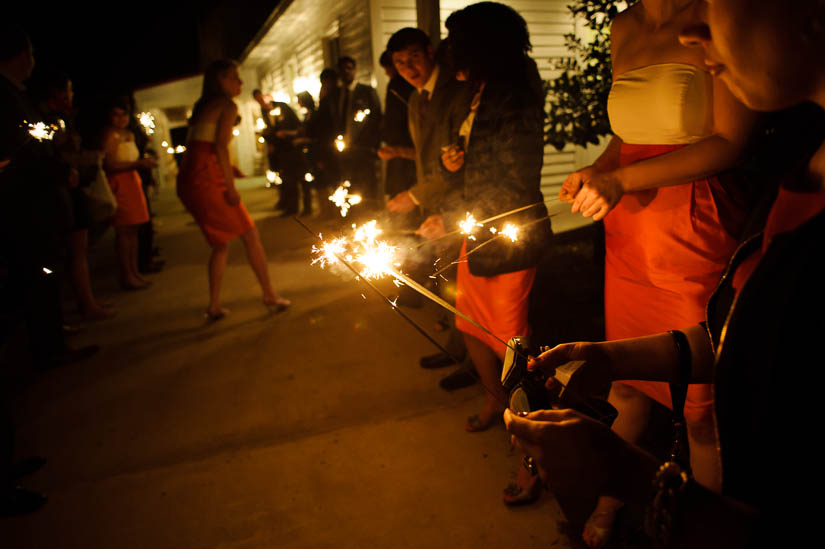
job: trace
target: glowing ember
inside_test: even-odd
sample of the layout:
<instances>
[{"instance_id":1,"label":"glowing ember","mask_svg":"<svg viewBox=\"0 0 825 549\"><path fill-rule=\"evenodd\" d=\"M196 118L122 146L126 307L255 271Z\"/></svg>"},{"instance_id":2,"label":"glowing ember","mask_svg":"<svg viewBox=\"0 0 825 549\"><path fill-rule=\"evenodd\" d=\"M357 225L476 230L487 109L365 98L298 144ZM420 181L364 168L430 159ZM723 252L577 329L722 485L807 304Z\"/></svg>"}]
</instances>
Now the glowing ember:
<instances>
[{"instance_id":1,"label":"glowing ember","mask_svg":"<svg viewBox=\"0 0 825 549\"><path fill-rule=\"evenodd\" d=\"M340 258L344 258L348 263L353 263L359 270L358 275L365 279L377 279L387 275L395 276L395 269L399 264L395 257L397 248L389 243L377 239L383 231L377 227L377 222L373 220L368 223L359 227L352 225L353 235L351 239L340 237L328 242L324 241L321 246L313 246L312 250L315 257L311 264L318 264L322 267L336 264Z\"/></svg>"},{"instance_id":2,"label":"glowing ember","mask_svg":"<svg viewBox=\"0 0 825 549\"><path fill-rule=\"evenodd\" d=\"M469 239L475 240L475 237L473 235L477 227L483 226L482 224L477 222L473 215L468 212L464 220L463 220L458 223L460 230L461 234L469 235Z\"/></svg>"},{"instance_id":3,"label":"glowing ember","mask_svg":"<svg viewBox=\"0 0 825 549\"><path fill-rule=\"evenodd\" d=\"M154 134L155 124L155 118L151 113L147 112L141 112L138 116L138 121L144 128L147 134L150 135Z\"/></svg>"},{"instance_id":4,"label":"glowing ember","mask_svg":"<svg viewBox=\"0 0 825 549\"><path fill-rule=\"evenodd\" d=\"M519 228L512 224L508 224L501 230L500 234L509 238L513 242L517 241L518 237Z\"/></svg>"},{"instance_id":5,"label":"glowing ember","mask_svg":"<svg viewBox=\"0 0 825 549\"><path fill-rule=\"evenodd\" d=\"M495 227L491 227L490 230L490 231L492 234L496 234L497 233L497 229Z\"/></svg>"},{"instance_id":6,"label":"glowing ember","mask_svg":"<svg viewBox=\"0 0 825 549\"><path fill-rule=\"evenodd\" d=\"M354 117L354 121L359 123L364 121L366 118L370 113L370 109L365 109L361 110L358 110L356 113Z\"/></svg>"},{"instance_id":7,"label":"glowing ember","mask_svg":"<svg viewBox=\"0 0 825 549\"><path fill-rule=\"evenodd\" d=\"M341 152L345 149L346 145L345 144L343 135L338 135L335 140L335 146L339 152Z\"/></svg>"},{"instance_id":8,"label":"glowing ember","mask_svg":"<svg viewBox=\"0 0 825 549\"><path fill-rule=\"evenodd\" d=\"M345 181L327 198L331 201L339 208L342 217L346 217L350 208L355 205L359 204L362 200L361 196L357 194L353 194L349 192L350 185L350 181Z\"/></svg>"},{"instance_id":9,"label":"glowing ember","mask_svg":"<svg viewBox=\"0 0 825 549\"><path fill-rule=\"evenodd\" d=\"M34 138L41 142L45 140L52 140L55 132L57 128L54 126L48 125L43 122L39 122L32 124L30 123L26 125L29 127L28 133Z\"/></svg>"}]
</instances>

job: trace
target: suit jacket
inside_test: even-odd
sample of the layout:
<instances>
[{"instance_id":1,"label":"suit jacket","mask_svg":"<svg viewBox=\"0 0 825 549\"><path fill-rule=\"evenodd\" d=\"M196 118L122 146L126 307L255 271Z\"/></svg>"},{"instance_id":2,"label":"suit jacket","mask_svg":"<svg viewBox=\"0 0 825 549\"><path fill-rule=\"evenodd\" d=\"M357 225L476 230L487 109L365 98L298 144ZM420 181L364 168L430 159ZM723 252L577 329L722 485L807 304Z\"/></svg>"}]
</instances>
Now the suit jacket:
<instances>
[{"instance_id":1,"label":"suit jacket","mask_svg":"<svg viewBox=\"0 0 825 549\"><path fill-rule=\"evenodd\" d=\"M412 93L409 100L408 119L409 127L416 154L416 183L410 190L423 209L438 211L444 207L443 202L450 190L460 189L463 184L463 171L452 173L443 168L441 161L441 147L457 142L460 125L468 114L472 98L471 90L467 84L456 80L454 74L441 67L429 103L423 115L421 111L422 96L417 90Z\"/></svg>"},{"instance_id":2,"label":"suit jacket","mask_svg":"<svg viewBox=\"0 0 825 549\"><path fill-rule=\"evenodd\" d=\"M334 109L334 119L337 124L338 134L345 136L345 140L349 151L359 151L368 150L374 152L379 147L382 124L382 111L376 90L369 85L357 83L351 93L346 105L342 105L345 88L338 88L338 92L331 104ZM369 109L370 113L361 123L354 120L357 112L365 110Z\"/></svg>"}]
</instances>

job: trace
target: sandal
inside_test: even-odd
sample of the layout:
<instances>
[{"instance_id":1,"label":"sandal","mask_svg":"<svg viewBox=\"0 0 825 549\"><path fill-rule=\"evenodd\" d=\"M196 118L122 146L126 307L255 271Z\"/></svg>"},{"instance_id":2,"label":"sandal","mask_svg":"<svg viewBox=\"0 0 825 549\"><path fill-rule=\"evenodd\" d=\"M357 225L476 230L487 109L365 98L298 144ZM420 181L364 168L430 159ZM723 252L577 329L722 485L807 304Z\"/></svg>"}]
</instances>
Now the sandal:
<instances>
[{"instance_id":1,"label":"sandal","mask_svg":"<svg viewBox=\"0 0 825 549\"><path fill-rule=\"evenodd\" d=\"M515 482L510 483L504 490L502 499L504 504L510 506L529 504L537 501L541 494L541 483L537 474L531 478L529 487L523 487Z\"/></svg>"},{"instance_id":2,"label":"sandal","mask_svg":"<svg viewBox=\"0 0 825 549\"><path fill-rule=\"evenodd\" d=\"M212 313L208 310L204 315L208 323L216 322L224 318L229 314L229 310L225 309L221 309L218 313Z\"/></svg>"},{"instance_id":3,"label":"sandal","mask_svg":"<svg viewBox=\"0 0 825 549\"><path fill-rule=\"evenodd\" d=\"M270 313L276 314L281 312L285 310L291 306L291 301L281 297L277 297L272 301L264 301L264 305L269 309Z\"/></svg>"}]
</instances>

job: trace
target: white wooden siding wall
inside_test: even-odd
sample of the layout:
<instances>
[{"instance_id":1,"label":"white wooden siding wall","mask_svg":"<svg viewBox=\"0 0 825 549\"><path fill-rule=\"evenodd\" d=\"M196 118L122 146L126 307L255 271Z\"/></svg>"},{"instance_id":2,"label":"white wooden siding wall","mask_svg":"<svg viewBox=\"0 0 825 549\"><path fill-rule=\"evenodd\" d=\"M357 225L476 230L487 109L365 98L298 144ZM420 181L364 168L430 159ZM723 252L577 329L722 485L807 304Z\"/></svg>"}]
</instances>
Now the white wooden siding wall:
<instances>
[{"instance_id":1,"label":"white wooden siding wall","mask_svg":"<svg viewBox=\"0 0 825 549\"><path fill-rule=\"evenodd\" d=\"M378 61L381 54L385 49L389 38L397 31L405 27L417 27L417 17L415 0L371 0L370 8L371 13L374 56L376 60L377 89L383 105L385 99L386 87L388 80Z\"/></svg>"},{"instance_id":2,"label":"white wooden siding wall","mask_svg":"<svg viewBox=\"0 0 825 549\"><path fill-rule=\"evenodd\" d=\"M552 70L550 58L569 56L569 52L564 46L564 34L575 32L575 23L567 7L568 0L497 0L510 6L520 13L527 23L533 49L531 54L538 66L542 78L546 80L557 77L560 72ZM546 146L542 174L542 191L546 200L556 200L562 181L576 168L576 147L569 146L559 153L553 146ZM447 33L444 23L446 19L452 12L474 3L474 0L440 0L442 39Z\"/></svg>"},{"instance_id":3,"label":"white wooden siding wall","mask_svg":"<svg viewBox=\"0 0 825 549\"><path fill-rule=\"evenodd\" d=\"M357 80L375 84L373 56L370 31L369 0L341 0L334 2L320 2L316 0L295 0L276 21L264 37L244 61L244 66L254 68L258 76L261 88L265 93L270 92L286 93L294 100L296 93L293 87L294 80L299 77L317 80L324 67L323 41L337 25L339 42L339 54L353 57L357 64Z\"/></svg>"}]
</instances>

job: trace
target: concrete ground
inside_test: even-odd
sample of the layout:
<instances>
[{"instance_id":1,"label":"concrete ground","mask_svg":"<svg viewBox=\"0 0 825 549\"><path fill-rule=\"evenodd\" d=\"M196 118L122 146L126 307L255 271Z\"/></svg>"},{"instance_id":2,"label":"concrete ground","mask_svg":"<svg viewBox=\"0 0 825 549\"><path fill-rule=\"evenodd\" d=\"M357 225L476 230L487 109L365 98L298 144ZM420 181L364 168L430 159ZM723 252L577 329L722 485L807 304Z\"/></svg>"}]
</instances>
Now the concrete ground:
<instances>
[{"instance_id":1,"label":"concrete ground","mask_svg":"<svg viewBox=\"0 0 825 549\"><path fill-rule=\"evenodd\" d=\"M520 462L500 424L484 433L464 433L464 418L480 409L484 393L478 385L452 393L439 390L437 381L450 370L421 370L417 358L437 350L362 285L309 265L312 240L293 220L272 217L275 192L263 189L259 178L243 181L242 195L261 232L276 285L295 305L285 313L270 315L260 302L259 290L239 242L233 243L222 296L232 315L215 324L205 325L207 247L198 229L168 189L156 201L158 240L168 264L148 291L117 292L109 235L95 246L95 286L100 296L114 299L120 313L115 319L91 325L71 340L74 345L100 343L102 352L85 362L29 377L15 402L18 456L43 455L49 465L24 481L24 486L47 493L50 502L31 516L0 520L0 545L4 548L50 548L455 547L571 547L558 506L549 492L536 505L510 509L501 504L501 491L513 478ZM429 304L409 312L426 327L432 326L438 310ZM333 224L314 222L316 230L330 232ZM392 294L395 287L387 281L381 288Z\"/></svg>"}]
</instances>

